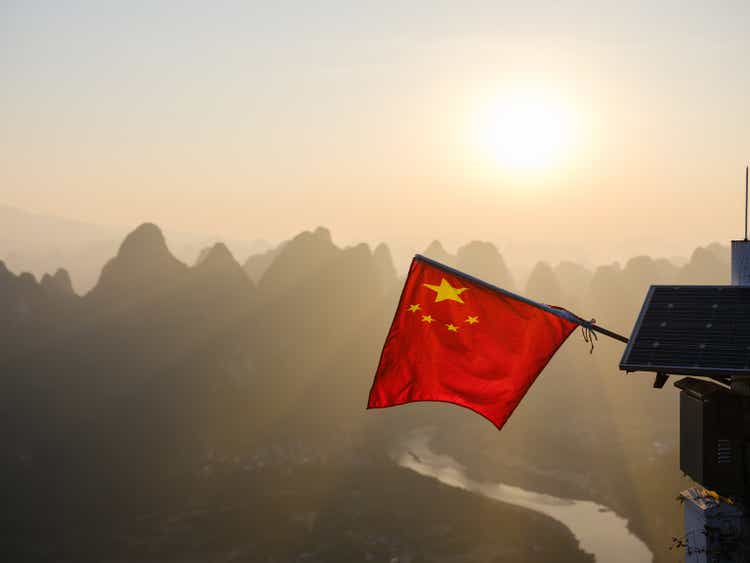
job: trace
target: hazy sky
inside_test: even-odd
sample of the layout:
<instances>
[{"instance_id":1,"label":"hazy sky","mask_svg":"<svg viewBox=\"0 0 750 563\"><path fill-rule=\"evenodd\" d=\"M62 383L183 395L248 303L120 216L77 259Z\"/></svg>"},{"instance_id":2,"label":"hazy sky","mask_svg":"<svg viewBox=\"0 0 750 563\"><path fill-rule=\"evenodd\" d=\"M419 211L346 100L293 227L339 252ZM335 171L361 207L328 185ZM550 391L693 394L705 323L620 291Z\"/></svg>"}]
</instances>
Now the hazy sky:
<instances>
[{"instance_id":1,"label":"hazy sky","mask_svg":"<svg viewBox=\"0 0 750 563\"><path fill-rule=\"evenodd\" d=\"M606 248L669 255L707 242L741 237L744 167L750 156L750 4L746 2L416 2L204 2L0 1L0 203L81 220L126 225L152 220L170 229L220 233L236 238L280 240L304 229L326 224L338 241L439 238L451 244L479 238L507 247L548 243L564 252L606 255ZM530 139L550 137L545 124L563 119L566 125L554 158L541 157L519 170L503 161L481 127L504 128L504 117L520 108L520 115L503 134L524 151Z\"/></svg>"}]
</instances>

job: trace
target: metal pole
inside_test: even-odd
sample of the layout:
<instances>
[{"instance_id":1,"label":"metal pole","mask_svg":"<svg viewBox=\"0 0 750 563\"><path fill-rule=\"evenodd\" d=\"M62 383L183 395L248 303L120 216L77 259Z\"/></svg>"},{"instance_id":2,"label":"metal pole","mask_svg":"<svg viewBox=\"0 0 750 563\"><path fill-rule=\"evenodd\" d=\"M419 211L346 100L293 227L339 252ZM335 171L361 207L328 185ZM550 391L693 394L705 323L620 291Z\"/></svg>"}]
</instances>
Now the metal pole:
<instances>
[{"instance_id":1,"label":"metal pole","mask_svg":"<svg viewBox=\"0 0 750 563\"><path fill-rule=\"evenodd\" d=\"M746 183L745 214L745 218L744 216L745 221L744 240L747 241L748 239L748 171L750 167L746 166Z\"/></svg>"}]
</instances>

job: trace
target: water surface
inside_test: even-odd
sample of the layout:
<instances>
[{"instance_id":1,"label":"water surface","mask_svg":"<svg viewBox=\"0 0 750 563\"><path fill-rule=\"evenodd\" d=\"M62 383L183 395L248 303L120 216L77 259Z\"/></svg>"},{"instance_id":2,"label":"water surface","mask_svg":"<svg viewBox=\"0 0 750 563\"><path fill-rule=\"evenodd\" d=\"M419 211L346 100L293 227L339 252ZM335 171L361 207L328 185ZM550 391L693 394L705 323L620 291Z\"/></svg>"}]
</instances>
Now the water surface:
<instances>
[{"instance_id":1,"label":"water surface","mask_svg":"<svg viewBox=\"0 0 750 563\"><path fill-rule=\"evenodd\" d=\"M607 507L591 501L566 499L525 490L521 488L500 483L482 482L467 478L465 467L449 456L434 453L429 447L430 436L428 432L413 433L396 454L398 464L422 475L434 478L442 483L506 503L543 513L561 522L575 535L584 551L593 554L597 561L605 563L630 563L651 562L654 556L643 541L628 530L627 525L628 521Z\"/></svg>"}]
</instances>

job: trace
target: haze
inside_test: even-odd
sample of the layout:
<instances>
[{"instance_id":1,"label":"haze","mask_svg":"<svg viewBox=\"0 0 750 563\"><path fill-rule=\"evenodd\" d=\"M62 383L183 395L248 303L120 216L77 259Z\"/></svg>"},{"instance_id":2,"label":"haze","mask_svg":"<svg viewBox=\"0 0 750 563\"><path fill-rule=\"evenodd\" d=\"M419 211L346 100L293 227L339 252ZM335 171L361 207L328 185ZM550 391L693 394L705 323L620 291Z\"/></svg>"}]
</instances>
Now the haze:
<instances>
[{"instance_id":1,"label":"haze","mask_svg":"<svg viewBox=\"0 0 750 563\"><path fill-rule=\"evenodd\" d=\"M622 335L630 335L649 285L728 284L731 240L742 236L748 142L748 3L646 2L142 2L0 2L0 484L4 482L0 540L7 561L187 563L197 561L464 563L621 561L671 563L689 551L679 493L693 484L680 469L680 402L674 382L654 390L652 373L621 373L622 342L575 332L556 353L501 431L470 409L435 401L367 411L365 407L384 344L402 336L389 334L411 255L416 252L528 298L557 305ZM523 342L524 355L544 341L529 321L525 339L509 340L471 312L479 336L446 344L476 365L486 362L474 348ZM405 354L445 368L446 381L460 373L460 364L423 347L423 334L404 346ZM518 374L517 361L504 351L496 377Z\"/></svg>"},{"instance_id":2,"label":"haze","mask_svg":"<svg viewBox=\"0 0 750 563\"><path fill-rule=\"evenodd\" d=\"M494 241L505 254L533 252L528 259L567 258L596 263L637 254L687 255L695 246L742 236L743 172L749 154L746 57L750 42L744 27L750 13L747 3L650 2L624 3L412 2L347 3L137 2L5 2L0 5L0 67L4 82L0 95L0 203L30 211L129 229L148 219L172 231L217 233L230 239L282 241L303 229L325 224L340 243L389 241L398 257L400 248L418 249L436 237L452 248L474 238ZM516 171L478 151L472 123L482 102L510 91L534 92L562 100L575 116L575 135L561 158Z\"/></svg>"}]
</instances>

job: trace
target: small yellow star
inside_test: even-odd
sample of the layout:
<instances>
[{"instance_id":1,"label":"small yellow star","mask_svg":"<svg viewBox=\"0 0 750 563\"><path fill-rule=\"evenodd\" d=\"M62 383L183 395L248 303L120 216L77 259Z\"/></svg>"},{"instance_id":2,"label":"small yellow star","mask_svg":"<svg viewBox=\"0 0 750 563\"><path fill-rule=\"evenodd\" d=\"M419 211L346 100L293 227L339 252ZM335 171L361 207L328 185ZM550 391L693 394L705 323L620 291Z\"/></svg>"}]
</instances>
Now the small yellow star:
<instances>
[{"instance_id":1,"label":"small yellow star","mask_svg":"<svg viewBox=\"0 0 750 563\"><path fill-rule=\"evenodd\" d=\"M428 324L433 322L435 319L429 315L423 315L422 317L422 321L428 323Z\"/></svg>"},{"instance_id":2,"label":"small yellow star","mask_svg":"<svg viewBox=\"0 0 750 563\"><path fill-rule=\"evenodd\" d=\"M459 295L468 289L466 288L458 288L451 286L449 282L444 278L442 277L440 285L424 284L428 288L436 292L435 301L436 302L447 300L451 300L460 303L465 303Z\"/></svg>"},{"instance_id":3,"label":"small yellow star","mask_svg":"<svg viewBox=\"0 0 750 563\"><path fill-rule=\"evenodd\" d=\"M475 324L479 322L478 316L468 316L465 321L466 323L471 324Z\"/></svg>"},{"instance_id":4,"label":"small yellow star","mask_svg":"<svg viewBox=\"0 0 750 563\"><path fill-rule=\"evenodd\" d=\"M459 328L459 327L452 324L447 324L446 326L448 330L448 331L457 332L458 332Z\"/></svg>"},{"instance_id":5,"label":"small yellow star","mask_svg":"<svg viewBox=\"0 0 750 563\"><path fill-rule=\"evenodd\" d=\"M409 306L409 311L411 312L415 312L421 309L420 305L418 304L413 304Z\"/></svg>"}]
</instances>

